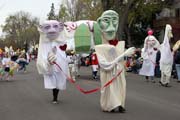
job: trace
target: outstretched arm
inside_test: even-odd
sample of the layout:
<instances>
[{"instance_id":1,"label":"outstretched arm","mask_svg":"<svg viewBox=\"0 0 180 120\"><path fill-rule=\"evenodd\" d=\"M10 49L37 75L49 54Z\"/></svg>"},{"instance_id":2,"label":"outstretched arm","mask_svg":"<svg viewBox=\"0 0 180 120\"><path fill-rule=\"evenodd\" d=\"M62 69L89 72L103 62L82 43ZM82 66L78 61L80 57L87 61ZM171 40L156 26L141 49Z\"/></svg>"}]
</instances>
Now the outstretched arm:
<instances>
[{"instance_id":1,"label":"outstretched arm","mask_svg":"<svg viewBox=\"0 0 180 120\"><path fill-rule=\"evenodd\" d=\"M114 60L110 62L109 62L103 57L99 55L98 58L99 64L102 69L108 71L112 70L114 67L115 66L121 61L125 59L124 58L125 56L129 56L133 54L135 52L135 48L133 47L130 48L123 53Z\"/></svg>"}]
</instances>

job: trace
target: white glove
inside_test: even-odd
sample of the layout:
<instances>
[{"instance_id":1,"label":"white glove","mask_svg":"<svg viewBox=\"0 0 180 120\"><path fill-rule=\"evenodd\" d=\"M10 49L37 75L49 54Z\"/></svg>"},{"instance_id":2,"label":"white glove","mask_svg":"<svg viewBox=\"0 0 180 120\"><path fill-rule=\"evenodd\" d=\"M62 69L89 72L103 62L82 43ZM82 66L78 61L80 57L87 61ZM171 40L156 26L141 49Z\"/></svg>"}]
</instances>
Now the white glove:
<instances>
[{"instance_id":1,"label":"white glove","mask_svg":"<svg viewBox=\"0 0 180 120\"><path fill-rule=\"evenodd\" d=\"M117 63L124 59L125 56L130 56L135 53L135 47L130 47L132 48L127 49L124 53L117 57L112 63L113 64Z\"/></svg>"},{"instance_id":2,"label":"white glove","mask_svg":"<svg viewBox=\"0 0 180 120\"><path fill-rule=\"evenodd\" d=\"M125 55L123 56L130 56L135 53L136 48L135 47L131 47L129 48L125 51Z\"/></svg>"},{"instance_id":3,"label":"white glove","mask_svg":"<svg viewBox=\"0 0 180 120\"><path fill-rule=\"evenodd\" d=\"M52 66L53 62L55 62L57 58L55 54L53 52L49 52L48 54L48 58L47 58L49 63L50 63Z\"/></svg>"}]
</instances>

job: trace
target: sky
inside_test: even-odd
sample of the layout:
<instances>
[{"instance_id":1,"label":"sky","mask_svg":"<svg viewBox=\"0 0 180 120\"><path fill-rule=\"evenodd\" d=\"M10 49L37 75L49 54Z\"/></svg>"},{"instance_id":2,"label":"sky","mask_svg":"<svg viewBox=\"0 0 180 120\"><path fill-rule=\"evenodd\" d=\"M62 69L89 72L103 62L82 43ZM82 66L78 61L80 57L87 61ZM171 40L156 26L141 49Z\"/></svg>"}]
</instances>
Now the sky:
<instances>
[{"instance_id":1,"label":"sky","mask_svg":"<svg viewBox=\"0 0 180 120\"><path fill-rule=\"evenodd\" d=\"M61 0L0 0L0 25L3 25L5 23L5 19L10 15L15 13L21 11L29 12L32 16L40 18L40 21L42 21L46 19L47 17L48 12L49 14L50 8L52 3L54 3L55 7L55 12L58 12L59 6L61 2Z\"/></svg>"}]
</instances>

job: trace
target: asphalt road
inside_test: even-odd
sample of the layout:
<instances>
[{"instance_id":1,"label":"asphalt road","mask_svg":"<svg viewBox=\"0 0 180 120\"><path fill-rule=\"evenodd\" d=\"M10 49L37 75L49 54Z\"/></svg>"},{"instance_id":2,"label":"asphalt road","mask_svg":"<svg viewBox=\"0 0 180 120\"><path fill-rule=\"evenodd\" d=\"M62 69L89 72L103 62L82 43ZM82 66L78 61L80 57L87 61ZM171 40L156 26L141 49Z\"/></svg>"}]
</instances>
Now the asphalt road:
<instances>
[{"instance_id":1,"label":"asphalt road","mask_svg":"<svg viewBox=\"0 0 180 120\"><path fill-rule=\"evenodd\" d=\"M80 93L71 83L67 82L67 88L65 91L61 91L59 97L60 103L55 105L51 103L52 95L52 91L44 89L43 82L43 77L37 73L36 67L34 62L31 62L27 69L27 73L21 73L23 72L16 73L13 80L9 82L4 81L0 81L0 120L180 120L180 83L178 83L173 79L171 79L171 87L166 88L159 85L158 82L154 83L148 82L145 81L144 77L135 74L129 73L126 74L127 84L126 113L107 113L101 111L99 102L100 98L100 94L99 92L87 95ZM82 67L80 72L81 76L77 80L77 84L80 84L83 88L88 89L96 88L100 86L100 82L91 79L91 67ZM159 77L155 79L158 81Z\"/></svg>"}]
</instances>

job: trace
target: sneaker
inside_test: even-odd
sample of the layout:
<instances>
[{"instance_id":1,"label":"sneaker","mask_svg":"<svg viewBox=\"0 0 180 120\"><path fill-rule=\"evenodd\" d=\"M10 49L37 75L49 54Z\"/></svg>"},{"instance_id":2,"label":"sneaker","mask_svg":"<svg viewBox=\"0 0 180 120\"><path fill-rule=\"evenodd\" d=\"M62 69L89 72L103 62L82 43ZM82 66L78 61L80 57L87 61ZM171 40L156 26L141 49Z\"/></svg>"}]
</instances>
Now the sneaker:
<instances>
[{"instance_id":1,"label":"sneaker","mask_svg":"<svg viewBox=\"0 0 180 120\"><path fill-rule=\"evenodd\" d=\"M53 104L58 104L58 101L52 101Z\"/></svg>"}]
</instances>

